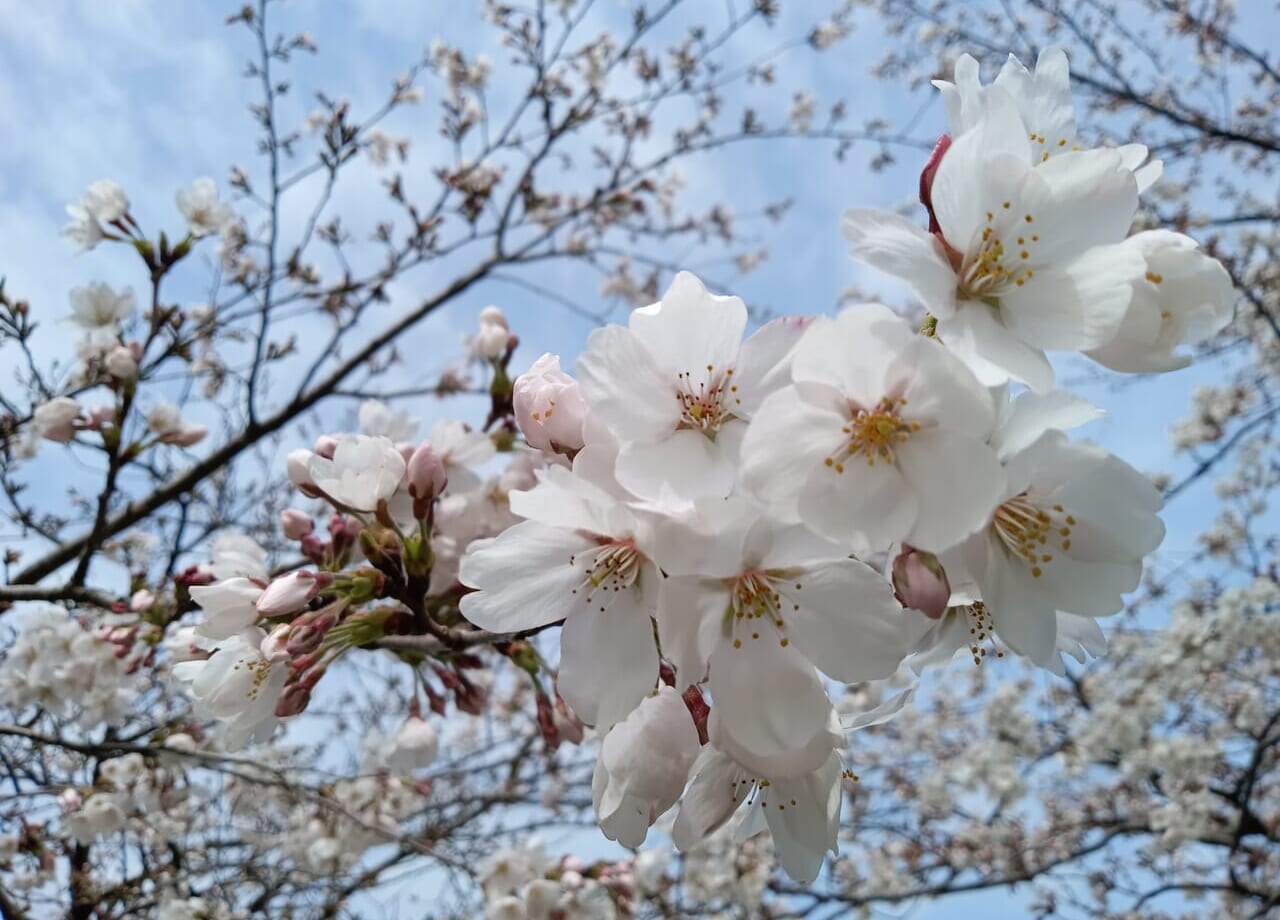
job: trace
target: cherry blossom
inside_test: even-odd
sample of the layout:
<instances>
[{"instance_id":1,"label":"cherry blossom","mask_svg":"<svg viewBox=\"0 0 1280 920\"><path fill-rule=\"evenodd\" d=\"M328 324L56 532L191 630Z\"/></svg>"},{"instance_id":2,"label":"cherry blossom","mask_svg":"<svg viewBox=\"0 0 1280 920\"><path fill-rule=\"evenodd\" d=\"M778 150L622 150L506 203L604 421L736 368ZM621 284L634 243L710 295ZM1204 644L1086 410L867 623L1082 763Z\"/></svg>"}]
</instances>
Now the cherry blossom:
<instances>
[{"instance_id":1,"label":"cherry blossom","mask_svg":"<svg viewBox=\"0 0 1280 920\"><path fill-rule=\"evenodd\" d=\"M798 519L826 537L857 547L882 547L901 540L932 551L947 548L979 528L1004 484L997 458L984 441L994 419L990 398L968 370L937 342L913 334L906 322L882 305L868 304L846 309L836 318L812 325L797 347L791 370L794 383L766 399L748 430L743 449L744 479L751 490L791 519Z\"/></svg>"},{"instance_id":2,"label":"cherry blossom","mask_svg":"<svg viewBox=\"0 0 1280 920\"><path fill-rule=\"evenodd\" d=\"M339 438L331 460L317 453L312 455L306 465L311 482L326 495L339 504L352 510L369 512L376 510L378 504L390 498L399 486L406 468L405 459L388 438L361 435L344 435Z\"/></svg>"},{"instance_id":3,"label":"cherry blossom","mask_svg":"<svg viewBox=\"0 0 1280 920\"><path fill-rule=\"evenodd\" d=\"M135 300L133 290L126 287L117 292L108 285L100 282L93 282L86 286L72 288L68 296L72 307L72 322L90 331L101 330L115 331L135 311Z\"/></svg>"},{"instance_id":4,"label":"cherry blossom","mask_svg":"<svg viewBox=\"0 0 1280 920\"><path fill-rule=\"evenodd\" d=\"M842 225L855 257L903 279L937 317L937 334L951 351L967 363L986 386L1017 379L1042 392L1051 388L1055 377L1044 350L1086 350L1102 346L1115 336L1133 295L1130 282L1145 271L1140 255L1130 247L1111 245L1122 242L1137 210L1137 184L1118 151L1102 149L1065 153L1033 167L1028 134L1010 98L1000 89L985 94L982 118L945 150L931 189L931 203L940 231L936 236L895 214L857 209L846 212Z\"/></svg>"},{"instance_id":5,"label":"cherry blossom","mask_svg":"<svg viewBox=\"0 0 1280 920\"><path fill-rule=\"evenodd\" d=\"M547 470L534 490L510 493L511 510L527 519L503 531L499 536L475 542L462 560L459 581L478 590L462 597L461 611L468 620L483 628L510 633L532 630L563 620L558 688L565 700L586 723L606 727L626 717L654 687L659 667L652 623L660 574L646 551L651 530L640 516L605 492L558 466Z\"/></svg>"},{"instance_id":6,"label":"cherry blossom","mask_svg":"<svg viewBox=\"0 0 1280 920\"><path fill-rule=\"evenodd\" d=\"M746 305L737 297L712 295L693 273L679 272L660 302L632 311L628 327L608 326L594 331L576 367L590 409L620 442L615 469L618 484L639 496L657 500L671 494L683 499L728 495L736 480L739 448L749 420L769 391L785 383L785 356L804 328L799 322L776 321L742 343L747 317Z\"/></svg>"},{"instance_id":7,"label":"cherry blossom","mask_svg":"<svg viewBox=\"0 0 1280 920\"><path fill-rule=\"evenodd\" d=\"M177 207L187 221L190 234L197 238L220 233L224 227L234 219L235 215L229 204L219 201L216 184L212 178L204 177L195 180L189 189L180 189L174 194Z\"/></svg>"},{"instance_id":8,"label":"cherry blossom","mask_svg":"<svg viewBox=\"0 0 1280 920\"><path fill-rule=\"evenodd\" d=\"M174 675L189 686L192 697L209 715L224 724L223 740L229 748L241 748L248 740L264 740L269 737L277 722L275 709L287 676L285 667L264 657L259 648L267 634L260 628L250 627L220 642L209 659L180 662L173 667Z\"/></svg>"}]
</instances>

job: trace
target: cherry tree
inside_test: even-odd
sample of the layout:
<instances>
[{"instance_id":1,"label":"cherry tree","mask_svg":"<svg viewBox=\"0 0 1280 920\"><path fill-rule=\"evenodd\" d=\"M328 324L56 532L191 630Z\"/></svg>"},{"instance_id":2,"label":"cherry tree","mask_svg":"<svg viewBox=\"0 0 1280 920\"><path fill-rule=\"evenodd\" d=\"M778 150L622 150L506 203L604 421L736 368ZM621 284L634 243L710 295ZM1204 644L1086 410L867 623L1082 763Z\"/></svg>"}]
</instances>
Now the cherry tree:
<instances>
[{"instance_id":1,"label":"cherry tree","mask_svg":"<svg viewBox=\"0 0 1280 920\"><path fill-rule=\"evenodd\" d=\"M125 187L102 179L67 208L66 243L140 268L138 291L96 283L70 291L73 356L46 362L40 332L57 311L0 288L0 342L12 375L0 400L0 478L15 544L6 551L0 672L0 917L366 916L386 906L444 917L832 916L1030 882L1032 910L1046 916L1264 916L1280 902L1276 541L1266 505L1276 480L1269 389L1276 356L1275 205L1257 190L1275 166L1274 69L1227 7L844 3L801 25L768 0L710 12L678 1L611 14L584 0L482 8L501 61L435 41L369 113L327 90L304 124L286 120L294 59L323 52L307 32L282 31L276 3L258 0L227 18L249 49L259 161L176 191L174 215L137 214ZM765 257L758 236L784 224L787 188L754 213L687 194L681 164L787 138L876 169L908 156L921 167L916 211L848 210L829 242L910 289L895 309L851 294L823 314L749 303L729 292ZM1222 369L1226 383L1196 391L1191 416L1173 427L1182 477L1140 471L1087 439L1090 386L1132 386L1194 362ZM828 52L859 27L894 37L873 73L942 103L942 139L830 100L776 85L780 58ZM413 329L496 281L596 324L569 374L558 355L524 356L512 311L486 306L458 355L410 352ZM1209 492L1223 505L1193 559L1160 564L1164 504ZM336 213L335 195L371 170L381 178L386 217L358 228ZM412 109L436 112L447 155L425 163L385 126ZM82 467L65 494L41 486L42 464L61 451ZM201 254L213 260L206 305L177 302ZM561 264L596 278L594 298L545 280Z\"/></svg>"}]
</instances>

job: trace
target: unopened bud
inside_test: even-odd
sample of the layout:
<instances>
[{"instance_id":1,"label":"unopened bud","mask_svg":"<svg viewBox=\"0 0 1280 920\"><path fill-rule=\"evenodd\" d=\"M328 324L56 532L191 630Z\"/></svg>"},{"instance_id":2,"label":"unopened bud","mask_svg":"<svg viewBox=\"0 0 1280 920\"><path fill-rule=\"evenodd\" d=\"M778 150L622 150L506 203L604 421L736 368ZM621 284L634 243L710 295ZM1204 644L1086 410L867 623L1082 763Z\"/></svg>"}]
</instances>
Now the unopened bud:
<instances>
[{"instance_id":1,"label":"unopened bud","mask_svg":"<svg viewBox=\"0 0 1280 920\"><path fill-rule=\"evenodd\" d=\"M295 508L288 508L281 511L280 516L284 535L287 539L300 540L312 533L315 527L313 519L305 512Z\"/></svg>"},{"instance_id":2,"label":"unopened bud","mask_svg":"<svg viewBox=\"0 0 1280 920\"><path fill-rule=\"evenodd\" d=\"M305 710L310 701L311 695L311 689L303 683L294 683L286 686L276 706L275 713L277 717L284 718L300 714Z\"/></svg>"},{"instance_id":3,"label":"unopened bud","mask_svg":"<svg viewBox=\"0 0 1280 920\"><path fill-rule=\"evenodd\" d=\"M322 435L317 438L313 449L315 454L328 459L332 459L336 451L338 444L337 439L331 435Z\"/></svg>"},{"instance_id":4,"label":"unopened bud","mask_svg":"<svg viewBox=\"0 0 1280 920\"><path fill-rule=\"evenodd\" d=\"M256 604L258 612L266 616L275 616L300 612L322 590L332 584L333 576L327 572L315 573L307 571L291 572L280 578L275 579L259 597Z\"/></svg>"},{"instance_id":5,"label":"unopened bud","mask_svg":"<svg viewBox=\"0 0 1280 920\"><path fill-rule=\"evenodd\" d=\"M579 744L583 741L585 725L557 692L555 699L553 715L555 726L561 740L574 744Z\"/></svg>"},{"instance_id":6,"label":"unopened bud","mask_svg":"<svg viewBox=\"0 0 1280 920\"><path fill-rule=\"evenodd\" d=\"M587 405L577 381L562 370L558 355L543 354L528 371L517 378L514 385L513 406L517 423L530 446L549 453L573 453L583 447L583 426L587 413Z\"/></svg>"},{"instance_id":7,"label":"unopened bud","mask_svg":"<svg viewBox=\"0 0 1280 920\"><path fill-rule=\"evenodd\" d=\"M940 618L949 606L951 590L947 576L936 555L905 546L895 559L892 568L892 580L898 599L904 606L918 610L934 620Z\"/></svg>"},{"instance_id":8,"label":"unopened bud","mask_svg":"<svg viewBox=\"0 0 1280 920\"><path fill-rule=\"evenodd\" d=\"M442 493L447 484L447 474L443 460L433 449L430 444L425 442L416 448L407 463L406 474L409 494L415 499L414 506L415 516L420 518L425 516L427 505ZM424 506L419 514L419 504Z\"/></svg>"}]
</instances>

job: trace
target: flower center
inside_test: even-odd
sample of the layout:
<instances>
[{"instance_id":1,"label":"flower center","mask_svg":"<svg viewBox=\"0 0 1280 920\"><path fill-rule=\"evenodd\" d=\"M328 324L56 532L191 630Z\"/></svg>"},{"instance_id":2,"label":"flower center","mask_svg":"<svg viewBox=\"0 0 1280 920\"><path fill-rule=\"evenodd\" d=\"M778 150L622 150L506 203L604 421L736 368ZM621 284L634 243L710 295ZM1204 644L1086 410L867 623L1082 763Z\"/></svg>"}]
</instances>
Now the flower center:
<instances>
[{"instance_id":1,"label":"flower center","mask_svg":"<svg viewBox=\"0 0 1280 920\"><path fill-rule=\"evenodd\" d=\"M1072 527L1076 524L1076 519L1065 511L1061 504L1045 505L1023 492L997 507L991 526L992 531L1013 555L1020 557L1029 564L1033 577L1040 578L1045 567L1055 560L1048 542L1052 539L1063 552L1070 551Z\"/></svg>"},{"instance_id":2,"label":"flower center","mask_svg":"<svg viewBox=\"0 0 1280 920\"><path fill-rule=\"evenodd\" d=\"M1012 202L1006 201L1001 204L1001 216L998 220L995 212L987 211L986 223L976 248L972 245L964 258L960 273L960 293L970 299L984 300L997 297L1011 286L1020 287L1035 276L1031 264L1034 246L1039 242L1039 235L1032 232L1034 214L1026 213L1016 221L1011 214L1003 214L1012 210Z\"/></svg>"},{"instance_id":3,"label":"flower center","mask_svg":"<svg viewBox=\"0 0 1280 920\"><path fill-rule=\"evenodd\" d=\"M979 601L962 607L951 608L951 614L958 616L964 616L969 624L970 643L968 647L975 665L981 665L988 653L988 648L983 643L989 643L997 658L1003 658L1005 653L995 647L994 640L993 621L983 602Z\"/></svg>"},{"instance_id":4,"label":"flower center","mask_svg":"<svg viewBox=\"0 0 1280 920\"><path fill-rule=\"evenodd\" d=\"M583 580L570 593L579 597L586 603L592 604L599 592L605 594L605 602L599 606L600 612L605 612L613 595L636 585L646 558L631 539L598 538L600 542L599 548L586 554L576 554L569 557L570 565L580 569L584 575Z\"/></svg>"},{"instance_id":5,"label":"flower center","mask_svg":"<svg viewBox=\"0 0 1280 920\"><path fill-rule=\"evenodd\" d=\"M724 627L726 636L733 636L732 646L736 649L742 648L744 636L751 641L758 641L766 634L773 634L778 640L779 646L786 648L790 643L782 610L789 604L792 610L799 610L799 604L779 590L785 580L791 587L783 589L789 593L792 589L798 592L804 587L801 582L782 576L790 574L780 571L749 570L729 580L730 594L729 604L726 610Z\"/></svg>"},{"instance_id":6,"label":"flower center","mask_svg":"<svg viewBox=\"0 0 1280 920\"><path fill-rule=\"evenodd\" d=\"M706 379L699 379L696 385L691 372L678 373L676 378L675 397L680 406L681 414L678 430L696 430L713 439L720 426L734 417L734 408L742 403L737 394L738 388L732 381L734 370L730 368L718 373L712 365L706 365Z\"/></svg>"},{"instance_id":7,"label":"flower center","mask_svg":"<svg viewBox=\"0 0 1280 920\"><path fill-rule=\"evenodd\" d=\"M900 414L907 401L904 397L890 398L886 397L871 409L853 407L850 420L842 429L846 439L835 453L824 459L824 464L839 474L843 474L846 461L860 454L865 457L867 465L874 466L878 458L892 464L895 459L895 447L908 440L911 433L921 429L920 423L903 419Z\"/></svg>"}]
</instances>

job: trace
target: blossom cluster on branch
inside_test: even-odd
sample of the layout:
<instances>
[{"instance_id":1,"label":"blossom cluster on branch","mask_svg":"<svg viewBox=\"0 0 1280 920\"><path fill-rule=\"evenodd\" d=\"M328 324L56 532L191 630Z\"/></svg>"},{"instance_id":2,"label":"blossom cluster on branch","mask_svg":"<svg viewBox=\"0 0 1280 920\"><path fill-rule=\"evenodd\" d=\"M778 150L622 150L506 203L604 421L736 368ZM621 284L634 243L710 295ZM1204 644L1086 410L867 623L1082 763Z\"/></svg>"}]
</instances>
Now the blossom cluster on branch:
<instances>
[{"instance_id":1,"label":"blossom cluster on branch","mask_svg":"<svg viewBox=\"0 0 1280 920\"><path fill-rule=\"evenodd\" d=\"M1141 193L1160 173L1143 148L1084 148L1076 133L1064 53L1050 48L1031 71L1012 59L991 86L979 85L973 59L960 59L955 83L941 84L953 133L940 141L920 180L929 229L892 215L852 209L843 220L855 256L908 280L930 314L921 331L881 304L853 305L834 317L781 317L745 337L749 311L738 297L712 294L695 275L681 271L659 301L592 333L573 379L550 354L513 381L508 370L518 339L497 307L484 311L470 350L490 371L490 412L483 431L445 420L415 444L417 421L373 403L361 408L362 434L330 434L288 457L289 477L301 493L330 507L326 537L302 509L283 511L282 528L306 562L274 576L252 545L216 554L211 575L193 571L186 588L205 614L176 673L233 744L268 736L276 721L303 712L330 665L352 649L384 645L435 674L421 685L429 709L479 711L486 703L475 645L490 645L533 680L546 742L581 741L584 722L603 735L591 791L602 831L627 846L640 846L655 820L674 807L673 842L689 850L746 805L736 832L746 838L768 826L779 862L795 880L812 882L837 840L847 732L887 720L911 701L908 689L871 708L837 713L827 684L885 681L966 655L976 661L1003 648L1060 674L1064 655L1081 660L1105 647L1096 619L1119 612L1163 534L1160 492L1121 459L1065 433L1098 415L1088 402L1055 386L1046 350L1081 351L1113 370L1147 372L1184 366L1178 347L1216 332L1231 318L1232 286L1221 266L1186 237L1156 229L1128 235ZM559 662L548 663L535 633L559 625ZM485 480L480 473L498 449L512 454L506 473ZM435 744L414 742L429 766Z\"/></svg>"}]
</instances>

